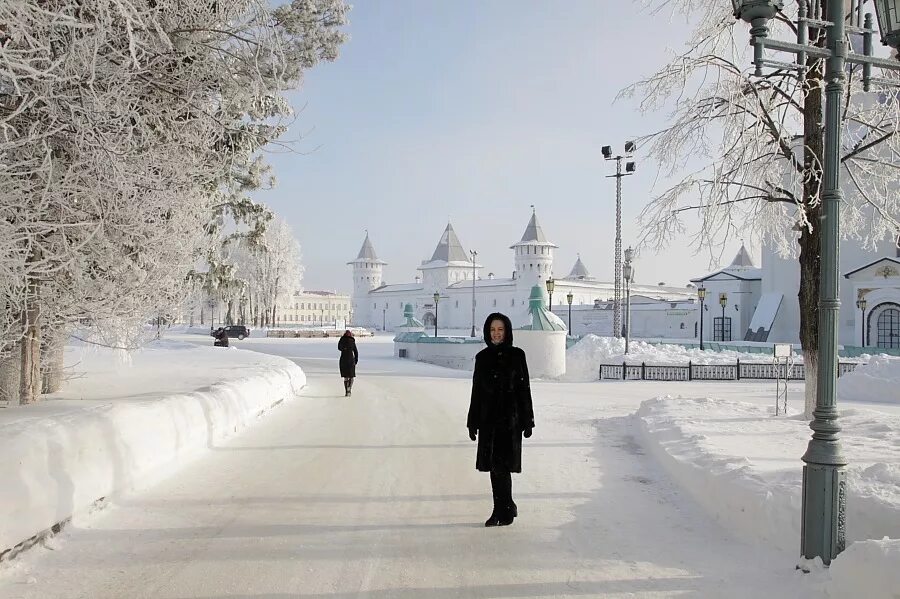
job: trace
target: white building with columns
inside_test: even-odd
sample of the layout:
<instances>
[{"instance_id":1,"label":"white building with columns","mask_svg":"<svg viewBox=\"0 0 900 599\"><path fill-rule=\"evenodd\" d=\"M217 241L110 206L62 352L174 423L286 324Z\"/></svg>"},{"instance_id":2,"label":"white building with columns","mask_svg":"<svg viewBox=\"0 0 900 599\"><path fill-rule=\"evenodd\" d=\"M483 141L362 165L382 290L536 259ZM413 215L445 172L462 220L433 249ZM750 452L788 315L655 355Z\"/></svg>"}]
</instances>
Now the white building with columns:
<instances>
[{"instance_id":1,"label":"white building with columns","mask_svg":"<svg viewBox=\"0 0 900 599\"><path fill-rule=\"evenodd\" d=\"M474 321L476 336L480 337L482 324L489 313L497 311L507 314L517 328L529 323L528 301L533 285L545 286L547 278L554 277L553 312L567 324L569 309L567 297L571 293L572 334L593 333L612 335L612 309L613 283L598 281L591 277L580 256L566 277L558 278L554 275L554 250L559 247L547 238L533 212L520 239L509 246L513 253L513 277L499 278L492 273L482 276L483 265L463 247L452 226L448 224L430 257L417 268L422 273L411 282L396 284L384 284L385 261L379 258L367 233L357 258L347 263L353 268L352 325L391 330L405 323L403 309L407 303L412 304L416 318L424 323L426 331L432 332L436 318L440 329L461 329L470 331ZM653 326L644 326L646 336L663 337L675 336L693 338L696 309L684 310L694 304L694 290L688 287L631 285L632 297L643 305L643 310L632 314L637 328L641 312L652 317ZM438 292L439 300L436 306L433 297Z\"/></svg>"},{"instance_id":2,"label":"white building with columns","mask_svg":"<svg viewBox=\"0 0 900 599\"><path fill-rule=\"evenodd\" d=\"M799 265L796 258L784 258L767 248L762 249L760 268L755 266L743 246L730 266L691 281L707 290L704 313L704 340L712 341L725 340L737 340L799 343ZM840 249L840 309L838 323L838 341L840 345L887 349L900 349L900 246L896 240L881 241L874 250L867 250L853 240L843 240ZM724 294L724 324L720 298Z\"/></svg>"}]
</instances>

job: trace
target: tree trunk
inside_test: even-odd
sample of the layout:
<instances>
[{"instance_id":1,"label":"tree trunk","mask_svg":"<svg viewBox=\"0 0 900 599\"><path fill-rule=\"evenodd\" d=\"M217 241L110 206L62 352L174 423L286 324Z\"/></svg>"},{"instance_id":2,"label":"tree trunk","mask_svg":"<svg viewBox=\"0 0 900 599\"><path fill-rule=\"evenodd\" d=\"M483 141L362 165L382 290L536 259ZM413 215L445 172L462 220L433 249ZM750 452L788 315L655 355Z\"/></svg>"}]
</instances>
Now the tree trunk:
<instances>
[{"instance_id":1,"label":"tree trunk","mask_svg":"<svg viewBox=\"0 0 900 599\"><path fill-rule=\"evenodd\" d=\"M40 358L40 346L41 332L40 327L39 286L38 282L32 279L28 284L28 295L25 309L22 315L22 321L24 333L21 345L20 404L27 404L36 402L39 398L41 387Z\"/></svg>"},{"instance_id":2,"label":"tree trunk","mask_svg":"<svg viewBox=\"0 0 900 599\"><path fill-rule=\"evenodd\" d=\"M0 401L4 400L11 406L19 405L20 401L21 354L21 347L19 342L10 347L8 351L0 355Z\"/></svg>"},{"instance_id":3,"label":"tree trunk","mask_svg":"<svg viewBox=\"0 0 900 599\"><path fill-rule=\"evenodd\" d=\"M811 58L806 62L810 66L806 79L806 95L803 108L804 118L804 164L803 203L812 229L804 227L799 238L800 254L799 258L800 274L799 288L800 338L805 364L805 417L811 421L816 403L819 341L818 332L821 239L822 209L820 201L824 155L823 100L823 60ZM820 46L824 44L824 31L811 29L810 38Z\"/></svg>"},{"instance_id":4,"label":"tree trunk","mask_svg":"<svg viewBox=\"0 0 900 599\"><path fill-rule=\"evenodd\" d=\"M62 387L64 364L64 350L68 335L64 326L51 331L46 332L42 339L41 356L42 394L58 392Z\"/></svg>"},{"instance_id":5,"label":"tree trunk","mask_svg":"<svg viewBox=\"0 0 900 599\"><path fill-rule=\"evenodd\" d=\"M233 299L229 299L227 303L227 310L225 320L225 324L231 325L234 324L233 309Z\"/></svg>"}]
</instances>

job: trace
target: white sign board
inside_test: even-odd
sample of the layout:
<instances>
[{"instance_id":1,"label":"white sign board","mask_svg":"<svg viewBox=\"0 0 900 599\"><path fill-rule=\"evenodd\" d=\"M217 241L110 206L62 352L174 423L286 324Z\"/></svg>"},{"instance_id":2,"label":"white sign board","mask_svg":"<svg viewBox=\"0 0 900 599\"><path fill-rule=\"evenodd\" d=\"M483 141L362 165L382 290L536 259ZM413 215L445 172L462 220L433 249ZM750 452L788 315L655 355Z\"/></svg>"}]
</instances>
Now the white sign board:
<instances>
[{"instance_id":1,"label":"white sign board","mask_svg":"<svg viewBox=\"0 0 900 599\"><path fill-rule=\"evenodd\" d=\"M774 358L787 358L791 357L792 353L792 345L788 343L775 343L774 346Z\"/></svg>"}]
</instances>

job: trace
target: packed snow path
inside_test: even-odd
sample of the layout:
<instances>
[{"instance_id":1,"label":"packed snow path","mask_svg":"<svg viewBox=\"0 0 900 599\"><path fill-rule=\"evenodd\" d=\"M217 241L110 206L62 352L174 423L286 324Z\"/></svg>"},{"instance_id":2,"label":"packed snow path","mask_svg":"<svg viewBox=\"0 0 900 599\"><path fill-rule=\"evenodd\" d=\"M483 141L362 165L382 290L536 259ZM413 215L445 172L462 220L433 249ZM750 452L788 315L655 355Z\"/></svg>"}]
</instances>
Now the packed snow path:
<instances>
[{"instance_id":1,"label":"packed snow path","mask_svg":"<svg viewBox=\"0 0 900 599\"><path fill-rule=\"evenodd\" d=\"M21 557L0 581L0 598L224 598L283 599L298 597L340 599L355 597L418 599L453 597L801 597L801 575L792 570L792 558L735 540L673 486L636 441L632 414L641 399L662 390L649 385L533 383L537 428L523 451L524 474L513 476L519 516L511 527L485 529L482 523L492 510L488 475L474 471L474 446L464 428L471 374L393 359L389 342L361 339L359 373L351 398L345 398L337 369L336 340L249 340L238 347L288 356L305 368L309 383L299 398L269 413L255 426L151 488L117 500L51 541L51 549L36 549Z\"/></svg>"}]
</instances>

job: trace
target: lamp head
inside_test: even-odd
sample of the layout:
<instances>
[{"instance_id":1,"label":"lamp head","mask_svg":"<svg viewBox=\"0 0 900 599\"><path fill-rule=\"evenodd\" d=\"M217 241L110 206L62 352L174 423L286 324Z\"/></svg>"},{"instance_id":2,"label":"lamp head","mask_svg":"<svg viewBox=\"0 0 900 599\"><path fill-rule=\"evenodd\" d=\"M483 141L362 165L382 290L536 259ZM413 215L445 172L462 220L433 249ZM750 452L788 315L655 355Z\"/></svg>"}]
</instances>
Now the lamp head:
<instances>
[{"instance_id":1,"label":"lamp head","mask_svg":"<svg viewBox=\"0 0 900 599\"><path fill-rule=\"evenodd\" d=\"M748 23L761 18L768 20L774 17L777 12L783 7L783 0L732 0L735 18L742 19Z\"/></svg>"},{"instance_id":2,"label":"lamp head","mask_svg":"<svg viewBox=\"0 0 900 599\"><path fill-rule=\"evenodd\" d=\"M631 173L635 172L636 168L636 163L632 161L630 162L626 162L626 169L625 169L627 173Z\"/></svg>"},{"instance_id":3,"label":"lamp head","mask_svg":"<svg viewBox=\"0 0 900 599\"><path fill-rule=\"evenodd\" d=\"M719 302L721 306L725 307L727 304L727 294L723 292L719 294Z\"/></svg>"},{"instance_id":4,"label":"lamp head","mask_svg":"<svg viewBox=\"0 0 900 599\"><path fill-rule=\"evenodd\" d=\"M857 306L860 310L865 311L867 303L867 301L864 297L860 297L856 302Z\"/></svg>"},{"instance_id":5,"label":"lamp head","mask_svg":"<svg viewBox=\"0 0 900 599\"><path fill-rule=\"evenodd\" d=\"M570 291L566 296L567 303L570 305L573 303L574 296L572 292Z\"/></svg>"},{"instance_id":6,"label":"lamp head","mask_svg":"<svg viewBox=\"0 0 900 599\"><path fill-rule=\"evenodd\" d=\"M897 49L900 45L900 0L875 0L875 7L881 33L882 44Z\"/></svg>"},{"instance_id":7,"label":"lamp head","mask_svg":"<svg viewBox=\"0 0 900 599\"><path fill-rule=\"evenodd\" d=\"M635 151L636 147L636 145L634 141L627 141L625 144L625 150L626 154L631 154Z\"/></svg>"},{"instance_id":8,"label":"lamp head","mask_svg":"<svg viewBox=\"0 0 900 599\"><path fill-rule=\"evenodd\" d=\"M552 293L554 289L555 285L555 282L552 277L549 277L545 282L548 293Z\"/></svg>"},{"instance_id":9,"label":"lamp head","mask_svg":"<svg viewBox=\"0 0 900 599\"><path fill-rule=\"evenodd\" d=\"M697 292L698 298L702 301L705 299L707 290L703 287L702 286L698 288L697 287Z\"/></svg>"},{"instance_id":10,"label":"lamp head","mask_svg":"<svg viewBox=\"0 0 900 599\"><path fill-rule=\"evenodd\" d=\"M602 149L602 153L605 159L609 159L612 157L612 153L611 146L603 146Z\"/></svg>"},{"instance_id":11,"label":"lamp head","mask_svg":"<svg viewBox=\"0 0 900 599\"><path fill-rule=\"evenodd\" d=\"M436 291L433 295L433 299L436 306L438 303L440 298L440 294L437 292Z\"/></svg>"}]
</instances>

